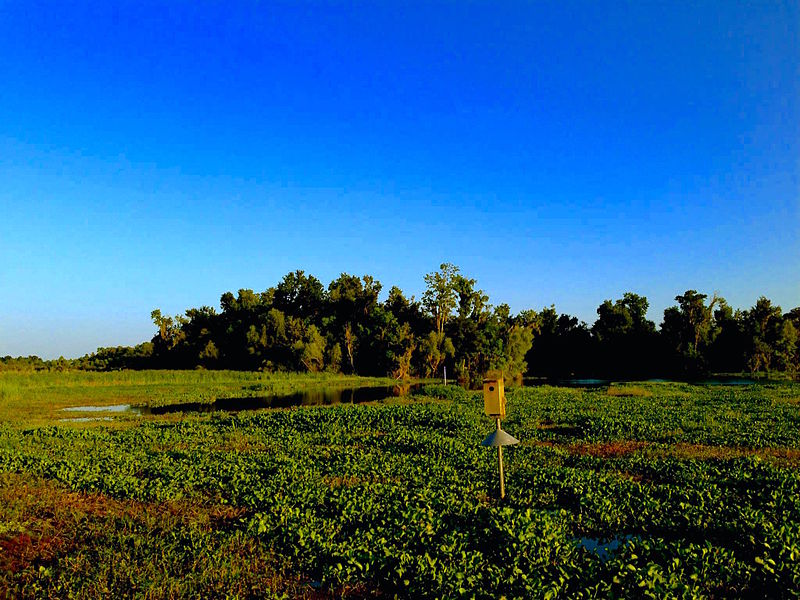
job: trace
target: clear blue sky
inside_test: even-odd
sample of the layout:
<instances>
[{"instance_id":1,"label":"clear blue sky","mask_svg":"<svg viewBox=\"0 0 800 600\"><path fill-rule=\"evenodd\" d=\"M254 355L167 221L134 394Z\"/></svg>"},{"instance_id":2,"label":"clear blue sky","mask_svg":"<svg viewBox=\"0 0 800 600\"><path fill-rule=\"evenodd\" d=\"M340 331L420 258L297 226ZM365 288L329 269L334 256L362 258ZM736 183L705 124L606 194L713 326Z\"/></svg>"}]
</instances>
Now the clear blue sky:
<instances>
[{"instance_id":1,"label":"clear blue sky","mask_svg":"<svg viewBox=\"0 0 800 600\"><path fill-rule=\"evenodd\" d=\"M747 308L763 293L786 309L800 304L800 2L555 2L199 3L42 3L26 0L0 3L0 355L78 356L102 346L140 343L153 335L148 313L157 306L171 315L204 304L216 306L223 291L274 286L288 270L303 269L327 283L341 272L368 274L419 297L425 274L448 260L476 279L494 303L508 302L514 311L551 305L592 323L599 303L631 290L650 298L650 317L659 323L665 308L684 290L719 291L734 307Z\"/></svg>"}]
</instances>

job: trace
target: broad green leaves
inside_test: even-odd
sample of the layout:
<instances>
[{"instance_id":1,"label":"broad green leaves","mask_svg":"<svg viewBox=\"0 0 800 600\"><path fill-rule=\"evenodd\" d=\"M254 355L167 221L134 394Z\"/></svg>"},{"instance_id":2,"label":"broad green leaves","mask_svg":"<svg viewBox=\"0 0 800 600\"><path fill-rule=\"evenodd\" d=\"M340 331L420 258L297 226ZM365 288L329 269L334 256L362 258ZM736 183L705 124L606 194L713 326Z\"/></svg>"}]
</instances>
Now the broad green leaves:
<instances>
[{"instance_id":1,"label":"broad green leaves","mask_svg":"<svg viewBox=\"0 0 800 600\"><path fill-rule=\"evenodd\" d=\"M246 540L289 560L295 573L330 590L358 588L412 598L478 598L737 597L757 594L773 597L796 597L800 586L800 415L797 386L757 387L742 389L643 384L652 395L629 396L545 387L509 391L508 429L524 443L507 451L507 502L497 502L495 456L478 444L492 424L482 415L479 395L435 385L422 391L447 400L403 405L349 406L202 417L175 423L149 422L127 430L46 428L24 431L0 428L0 471L43 477L75 490L97 492L120 500L159 503L179 501L198 507L225 507L239 511L239 518L214 533L133 530L125 544L153 535L164 552L196 557L211 540ZM51 582L69 583L59 562L46 565Z\"/></svg>"}]
</instances>

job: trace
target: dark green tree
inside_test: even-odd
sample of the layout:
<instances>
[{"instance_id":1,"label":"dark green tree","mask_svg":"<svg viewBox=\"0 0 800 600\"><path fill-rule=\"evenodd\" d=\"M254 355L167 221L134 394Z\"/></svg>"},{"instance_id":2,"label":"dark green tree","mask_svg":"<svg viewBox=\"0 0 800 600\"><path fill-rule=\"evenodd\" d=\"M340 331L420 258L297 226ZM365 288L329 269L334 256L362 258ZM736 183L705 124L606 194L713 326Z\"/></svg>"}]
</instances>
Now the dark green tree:
<instances>
[{"instance_id":1,"label":"dark green tree","mask_svg":"<svg viewBox=\"0 0 800 600\"><path fill-rule=\"evenodd\" d=\"M647 298L631 292L627 293L613 303L609 300L604 301L597 309L598 318L592 327L592 333L595 339L599 370L609 376L634 377L644 377L651 374L654 356L657 354L655 324L645 317L649 304Z\"/></svg>"}]
</instances>

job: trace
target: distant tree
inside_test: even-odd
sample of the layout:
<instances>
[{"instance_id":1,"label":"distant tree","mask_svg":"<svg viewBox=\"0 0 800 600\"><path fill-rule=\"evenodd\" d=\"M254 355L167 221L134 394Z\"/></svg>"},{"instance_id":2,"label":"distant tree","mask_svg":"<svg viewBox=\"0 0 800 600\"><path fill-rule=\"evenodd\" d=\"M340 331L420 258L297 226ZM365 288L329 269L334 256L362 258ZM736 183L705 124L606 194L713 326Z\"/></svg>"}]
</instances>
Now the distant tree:
<instances>
[{"instance_id":1,"label":"distant tree","mask_svg":"<svg viewBox=\"0 0 800 600\"><path fill-rule=\"evenodd\" d=\"M213 340L208 340L206 344L200 352L198 357L199 363L207 368L213 366L219 358L219 352Z\"/></svg>"},{"instance_id":2,"label":"distant tree","mask_svg":"<svg viewBox=\"0 0 800 600\"><path fill-rule=\"evenodd\" d=\"M220 355L218 364L235 369L256 369L262 366L262 350L255 351L253 339L258 339L267 323L267 317L273 306L274 288L261 293L256 293L250 289L239 289L236 297L230 292L224 293L220 300L221 313L217 320L218 336L214 339Z\"/></svg>"},{"instance_id":3,"label":"distant tree","mask_svg":"<svg viewBox=\"0 0 800 600\"><path fill-rule=\"evenodd\" d=\"M342 352L339 344L327 345L326 362L328 371L335 372L340 372L342 360Z\"/></svg>"},{"instance_id":4,"label":"distant tree","mask_svg":"<svg viewBox=\"0 0 800 600\"><path fill-rule=\"evenodd\" d=\"M342 332L342 337L343 345L349 366L349 372L354 373L356 372L355 363L355 347L358 340L353 331L353 327L351 322L345 322Z\"/></svg>"},{"instance_id":5,"label":"distant tree","mask_svg":"<svg viewBox=\"0 0 800 600\"><path fill-rule=\"evenodd\" d=\"M632 377L640 377L648 375L650 371L656 343L655 324L645 317L649 304L647 298L631 292L627 293L613 303L609 300L604 301L597 309L598 318L591 330L598 348L598 358L602 371L609 375Z\"/></svg>"},{"instance_id":6,"label":"distant tree","mask_svg":"<svg viewBox=\"0 0 800 600\"><path fill-rule=\"evenodd\" d=\"M274 290L273 299L273 306L287 315L318 324L322 317L322 311L325 299L325 291L321 282L311 275L306 276L303 270L287 273Z\"/></svg>"},{"instance_id":7,"label":"distant tree","mask_svg":"<svg viewBox=\"0 0 800 600\"><path fill-rule=\"evenodd\" d=\"M601 341L621 338L630 334L645 333L652 333L655 329L655 323L646 319L646 314L649 304L647 297L628 292L613 303L609 300L605 300L597 309L598 319L592 327L592 331Z\"/></svg>"},{"instance_id":8,"label":"distant tree","mask_svg":"<svg viewBox=\"0 0 800 600\"><path fill-rule=\"evenodd\" d=\"M187 321L184 317L177 315L173 317L163 316L159 308L151 312L151 317L158 330L152 341L154 355L162 368L184 368L188 366L185 351L186 334L183 328Z\"/></svg>"},{"instance_id":9,"label":"distant tree","mask_svg":"<svg viewBox=\"0 0 800 600\"><path fill-rule=\"evenodd\" d=\"M796 373L800 365L800 354L798 346L800 336L791 319L784 318L779 329L775 345L775 357L774 362L776 369L792 374Z\"/></svg>"},{"instance_id":10,"label":"distant tree","mask_svg":"<svg viewBox=\"0 0 800 600\"><path fill-rule=\"evenodd\" d=\"M489 299L485 292L475 287L476 283L475 279L467 278L457 273L452 276L451 283L452 288L455 293L457 304L457 316L462 319L470 319L477 322L485 319L489 307L488 303Z\"/></svg>"},{"instance_id":11,"label":"distant tree","mask_svg":"<svg viewBox=\"0 0 800 600\"><path fill-rule=\"evenodd\" d=\"M566 314L559 315L554 306L543 308L536 316L533 324L536 332L530 350L526 356L529 374L554 378L564 378L595 375L597 366L592 359L593 341L590 331L586 324L576 317Z\"/></svg>"},{"instance_id":12,"label":"distant tree","mask_svg":"<svg viewBox=\"0 0 800 600\"><path fill-rule=\"evenodd\" d=\"M793 361L791 371L797 373L800 369L800 307L794 308L784 315L784 321L790 323L797 337L792 353L787 350L788 353L793 354L794 359ZM790 340L792 336L791 331L786 331L784 334L786 341Z\"/></svg>"},{"instance_id":13,"label":"distant tree","mask_svg":"<svg viewBox=\"0 0 800 600\"><path fill-rule=\"evenodd\" d=\"M255 323L250 324L245 338L247 362L252 369L263 369L272 370L284 368L288 368L292 361L291 337L286 315L281 311L275 308L271 308L263 320Z\"/></svg>"},{"instance_id":14,"label":"distant tree","mask_svg":"<svg viewBox=\"0 0 800 600\"><path fill-rule=\"evenodd\" d=\"M523 376L527 371L527 363L525 358L532 345L534 335L532 326L518 325L513 325L508 332L502 368L505 377L511 381L521 382Z\"/></svg>"},{"instance_id":15,"label":"distant tree","mask_svg":"<svg viewBox=\"0 0 800 600\"><path fill-rule=\"evenodd\" d=\"M395 326L392 330L389 342L389 347L390 375L396 379L405 379L411 377L411 363L414 351L416 350L415 337L409 323L402 323L396 322Z\"/></svg>"},{"instance_id":16,"label":"distant tree","mask_svg":"<svg viewBox=\"0 0 800 600\"><path fill-rule=\"evenodd\" d=\"M380 302L381 283L368 274L360 277L343 273L325 288L317 279L299 270L288 273L276 286L259 293L247 288L221 294L219 312L208 306L187 309L184 315L166 316L157 308L151 315L157 331L150 342L134 347L102 348L79 359L44 361L36 357L0 359L0 369L38 369L195 368L219 368L350 372L403 378L420 374L439 375L443 366L461 381L474 384L488 369L501 369L509 380L521 377L525 373L550 377L588 376L635 377L673 375L694 376L712 369L723 372L784 370L795 373L800 367L800 306L784 314L764 296L748 311L733 311L722 298L689 290L675 297L677 304L666 309L659 333L647 316L648 298L629 292L615 300L605 300L597 309L598 318L590 328L573 316L557 313L554 307L512 315L508 305L490 306L488 295L451 263L443 263L438 270L424 276L426 288L421 301L405 297L399 288L391 287L387 300Z\"/></svg>"},{"instance_id":17,"label":"distant tree","mask_svg":"<svg viewBox=\"0 0 800 600\"><path fill-rule=\"evenodd\" d=\"M769 372L773 365L773 361L781 351L790 345L793 332L796 340L796 333L790 324L790 328L784 329L784 322L780 306L774 306L768 298L761 296L750 310L746 312L744 317L746 334L748 339L747 364L753 374L763 370ZM779 362L785 361L787 357L782 356Z\"/></svg>"},{"instance_id":18,"label":"distant tree","mask_svg":"<svg viewBox=\"0 0 800 600\"><path fill-rule=\"evenodd\" d=\"M457 300L457 293L455 287L456 277L459 273L459 267L449 263L442 263L439 270L425 275L424 279L427 286L422 298L422 303L433 319L435 331L440 334L444 332L445 325L452 312L456 308Z\"/></svg>"},{"instance_id":19,"label":"distant tree","mask_svg":"<svg viewBox=\"0 0 800 600\"><path fill-rule=\"evenodd\" d=\"M791 321L796 330L800 332L800 306L792 309L784 315L784 319Z\"/></svg>"},{"instance_id":20,"label":"distant tree","mask_svg":"<svg viewBox=\"0 0 800 600\"><path fill-rule=\"evenodd\" d=\"M481 378L485 369L485 350L492 344L487 344L487 338L484 334L488 323L492 316L491 308L488 303L488 296L481 290L476 287L476 281L456 273L451 280L457 303L455 317L450 317L446 327L446 332L454 347L454 375L463 383L469 383Z\"/></svg>"},{"instance_id":21,"label":"distant tree","mask_svg":"<svg viewBox=\"0 0 800 600\"><path fill-rule=\"evenodd\" d=\"M153 360L153 342L145 342L132 347L127 346L109 347L100 347L95 352L70 361L70 368L95 371L105 371L129 369L134 370L153 368L158 366Z\"/></svg>"},{"instance_id":22,"label":"distant tree","mask_svg":"<svg viewBox=\"0 0 800 600\"><path fill-rule=\"evenodd\" d=\"M330 283L328 287L329 316L323 321L323 326L329 333L330 343L339 345L342 350L345 364L349 372L357 372L360 339L367 340L372 336L372 318L378 307L378 298L382 285L372 277L367 275L361 278L343 272L338 278Z\"/></svg>"},{"instance_id":23,"label":"distant tree","mask_svg":"<svg viewBox=\"0 0 800 600\"><path fill-rule=\"evenodd\" d=\"M445 336L444 332L431 331L423 340L422 345L422 350L427 370L427 375L431 377L438 376L440 367L447 357L453 355L455 351L451 340Z\"/></svg>"},{"instance_id":24,"label":"distant tree","mask_svg":"<svg viewBox=\"0 0 800 600\"><path fill-rule=\"evenodd\" d=\"M213 339L219 335L217 331L219 322L216 312L212 307L204 306L188 309L185 313L186 317L181 326L184 342L183 353L187 368L198 364L208 368L213 368L219 359L219 351Z\"/></svg>"},{"instance_id":25,"label":"distant tree","mask_svg":"<svg viewBox=\"0 0 800 600\"><path fill-rule=\"evenodd\" d=\"M742 312L738 310L734 312L724 299L720 299L714 313L714 326L717 331L707 350L707 354L711 371L719 373L728 373L741 372L746 369L747 341L745 333L744 318Z\"/></svg>"},{"instance_id":26,"label":"distant tree","mask_svg":"<svg viewBox=\"0 0 800 600\"><path fill-rule=\"evenodd\" d=\"M295 354L295 359L298 365L298 370L304 369L310 372L316 372L321 371L324 367L325 345L325 339L314 324L306 325L301 319L294 319L293 326L294 333L292 347Z\"/></svg>"},{"instance_id":27,"label":"distant tree","mask_svg":"<svg viewBox=\"0 0 800 600\"><path fill-rule=\"evenodd\" d=\"M718 330L715 326L714 317L714 306L725 301L715 293L707 304L707 295L701 294L694 290L687 290L684 294L674 297L678 304L665 310L661 330L663 338L675 357L678 370L687 376L695 376L708 371L707 349L713 342Z\"/></svg>"},{"instance_id":28,"label":"distant tree","mask_svg":"<svg viewBox=\"0 0 800 600\"><path fill-rule=\"evenodd\" d=\"M427 325L427 321L422 309L421 305L413 296L409 299L406 298L401 290L394 285L390 290L387 300L384 303L384 308L392 314L396 318L399 323L408 323L414 332L421 332Z\"/></svg>"}]
</instances>

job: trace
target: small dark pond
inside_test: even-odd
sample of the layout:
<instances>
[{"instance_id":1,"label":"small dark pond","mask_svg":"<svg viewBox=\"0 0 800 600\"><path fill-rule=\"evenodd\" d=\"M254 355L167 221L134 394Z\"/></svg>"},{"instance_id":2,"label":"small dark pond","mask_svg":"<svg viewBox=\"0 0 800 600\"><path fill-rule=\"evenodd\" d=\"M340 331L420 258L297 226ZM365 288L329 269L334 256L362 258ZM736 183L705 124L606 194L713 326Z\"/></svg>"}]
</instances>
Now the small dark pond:
<instances>
[{"instance_id":1,"label":"small dark pond","mask_svg":"<svg viewBox=\"0 0 800 600\"><path fill-rule=\"evenodd\" d=\"M376 401L392 397L405 395L410 391L410 387L364 387L340 389L327 389L297 392L292 394L274 395L255 397L242 397L220 398L212 403L203 403L195 402L176 404L154 407L135 407L139 414L146 415L159 415L180 412L199 412L203 413L217 411L236 412L246 410L255 410L273 408L286 408L296 406L318 406L338 404L355 404Z\"/></svg>"},{"instance_id":2,"label":"small dark pond","mask_svg":"<svg viewBox=\"0 0 800 600\"><path fill-rule=\"evenodd\" d=\"M120 404L116 405L94 406L83 406L64 408L63 411L70 412L124 412L130 410L131 405L127 404Z\"/></svg>"},{"instance_id":3,"label":"small dark pond","mask_svg":"<svg viewBox=\"0 0 800 600\"><path fill-rule=\"evenodd\" d=\"M763 383L763 381L749 378L735 377L716 377L698 381L690 382L699 385L719 385L742 386L753 385L759 383Z\"/></svg>"},{"instance_id":4,"label":"small dark pond","mask_svg":"<svg viewBox=\"0 0 800 600\"><path fill-rule=\"evenodd\" d=\"M217 411L234 412L275 408L286 408L296 406L320 406L338 404L357 404L406 395L419 386L406 385L402 386L368 386L352 388L328 388L296 392L289 394L276 394L261 396L255 396L220 398L210 403L190 402L151 407L125 404L108 406L81 406L62 409L71 412L99 412L130 413L138 415L160 415L183 412L208 413Z\"/></svg>"},{"instance_id":5,"label":"small dark pond","mask_svg":"<svg viewBox=\"0 0 800 600\"><path fill-rule=\"evenodd\" d=\"M590 552L598 556L599 559L604 562L610 559L618 549L628 542L638 540L637 536L630 535L626 535L621 537L613 538L609 540L603 540L596 538L590 538L584 537L577 540L578 544Z\"/></svg>"}]
</instances>

